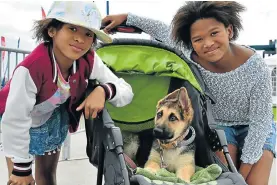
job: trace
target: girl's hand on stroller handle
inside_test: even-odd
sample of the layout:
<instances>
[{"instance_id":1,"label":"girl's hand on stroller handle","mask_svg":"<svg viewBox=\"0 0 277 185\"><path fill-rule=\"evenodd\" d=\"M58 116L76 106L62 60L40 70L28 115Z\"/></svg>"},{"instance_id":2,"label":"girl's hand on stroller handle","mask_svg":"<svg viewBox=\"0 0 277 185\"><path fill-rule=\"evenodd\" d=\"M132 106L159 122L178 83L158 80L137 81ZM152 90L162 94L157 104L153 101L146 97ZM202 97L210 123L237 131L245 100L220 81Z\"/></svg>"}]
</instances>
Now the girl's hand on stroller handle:
<instances>
[{"instance_id":1,"label":"girl's hand on stroller handle","mask_svg":"<svg viewBox=\"0 0 277 185\"><path fill-rule=\"evenodd\" d=\"M131 26L127 26L126 23L127 18L128 14L119 14L115 15L109 15L104 18L103 17L101 29L103 29L104 32L108 34L112 34L117 32L130 33L141 33L142 31L142 30L136 27Z\"/></svg>"},{"instance_id":2,"label":"girl's hand on stroller handle","mask_svg":"<svg viewBox=\"0 0 277 185\"><path fill-rule=\"evenodd\" d=\"M98 113L104 108L105 102L105 92L102 86L97 86L89 95L77 108L76 110L79 111L83 109L84 109L85 118L88 119L91 117L94 118L96 118Z\"/></svg>"},{"instance_id":3,"label":"girl's hand on stroller handle","mask_svg":"<svg viewBox=\"0 0 277 185\"><path fill-rule=\"evenodd\" d=\"M125 21L127 20L127 18L128 14L119 14L115 15L108 15L104 18L102 20L102 25L106 25L105 26L103 30L106 33L110 33L112 29L121 24Z\"/></svg>"},{"instance_id":4,"label":"girl's hand on stroller handle","mask_svg":"<svg viewBox=\"0 0 277 185\"><path fill-rule=\"evenodd\" d=\"M7 185L35 185L35 181L32 175L26 176L20 177L22 176L16 176L12 174L10 177L9 182L8 180Z\"/></svg>"}]
</instances>

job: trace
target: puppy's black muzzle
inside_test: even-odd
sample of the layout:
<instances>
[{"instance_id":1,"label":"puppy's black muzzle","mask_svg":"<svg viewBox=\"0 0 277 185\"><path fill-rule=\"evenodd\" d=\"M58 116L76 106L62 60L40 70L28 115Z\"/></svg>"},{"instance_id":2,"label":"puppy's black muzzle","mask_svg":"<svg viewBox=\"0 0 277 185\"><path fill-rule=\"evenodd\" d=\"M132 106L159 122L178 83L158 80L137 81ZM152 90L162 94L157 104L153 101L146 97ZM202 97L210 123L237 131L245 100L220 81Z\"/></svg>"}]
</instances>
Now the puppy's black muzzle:
<instances>
[{"instance_id":1,"label":"puppy's black muzzle","mask_svg":"<svg viewBox=\"0 0 277 185\"><path fill-rule=\"evenodd\" d=\"M169 140L173 138L174 134L170 131L169 130L168 128L160 126L156 127L153 130L153 134L156 139L163 140Z\"/></svg>"}]
</instances>

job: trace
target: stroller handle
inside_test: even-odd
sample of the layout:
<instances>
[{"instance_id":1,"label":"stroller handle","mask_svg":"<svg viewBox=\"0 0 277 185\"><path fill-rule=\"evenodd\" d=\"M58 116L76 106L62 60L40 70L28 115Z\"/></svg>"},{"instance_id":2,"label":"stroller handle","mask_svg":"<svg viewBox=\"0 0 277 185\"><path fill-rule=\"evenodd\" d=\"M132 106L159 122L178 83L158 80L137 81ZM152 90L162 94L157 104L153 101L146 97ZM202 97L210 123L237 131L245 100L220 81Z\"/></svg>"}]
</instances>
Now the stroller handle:
<instances>
[{"instance_id":1,"label":"stroller handle","mask_svg":"<svg viewBox=\"0 0 277 185\"><path fill-rule=\"evenodd\" d=\"M114 124L114 123L108 112L106 108L105 107L102 111L102 119L105 127L106 126L110 124Z\"/></svg>"},{"instance_id":2,"label":"stroller handle","mask_svg":"<svg viewBox=\"0 0 277 185\"><path fill-rule=\"evenodd\" d=\"M125 33L134 33L141 34L143 31L141 29L134 26L129 26L125 23L127 22L125 20L123 23L117 26L110 30L113 33L118 33L116 32ZM105 28L109 23L108 24L102 25L100 29L101 29L101 30Z\"/></svg>"}]
</instances>

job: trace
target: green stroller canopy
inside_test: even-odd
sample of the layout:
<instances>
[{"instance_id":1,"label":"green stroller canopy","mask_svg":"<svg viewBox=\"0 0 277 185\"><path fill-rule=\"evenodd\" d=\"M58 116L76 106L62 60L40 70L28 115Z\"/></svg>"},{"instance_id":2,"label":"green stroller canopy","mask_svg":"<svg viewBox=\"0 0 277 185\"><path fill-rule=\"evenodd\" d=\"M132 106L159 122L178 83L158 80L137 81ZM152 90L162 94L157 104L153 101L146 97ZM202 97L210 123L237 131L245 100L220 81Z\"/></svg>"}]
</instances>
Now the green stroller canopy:
<instances>
[{"instance_id":1,"label":"green stroller canopy","mask_svg":"<svg viewBox=\"0 0 277 185\"><path fill-rule=\"evenodd\" d=\"M116 126L118 126L123 130L135 132L139 132L143 130L153 128L153 119L155 116L156 106L158 101L167 95L170 84L170 79L173 77L189 81L198 91L203 92L199 84L187 63L180 57L173 52L168 50L152 46L136 45L108 45L98 49L97 53L103 61L118 77L122 78L132 86L134 94L133 102L125 107L117 108L108 103L106 106L112 118L115 122Z\"/></svg>"}]
</instances>

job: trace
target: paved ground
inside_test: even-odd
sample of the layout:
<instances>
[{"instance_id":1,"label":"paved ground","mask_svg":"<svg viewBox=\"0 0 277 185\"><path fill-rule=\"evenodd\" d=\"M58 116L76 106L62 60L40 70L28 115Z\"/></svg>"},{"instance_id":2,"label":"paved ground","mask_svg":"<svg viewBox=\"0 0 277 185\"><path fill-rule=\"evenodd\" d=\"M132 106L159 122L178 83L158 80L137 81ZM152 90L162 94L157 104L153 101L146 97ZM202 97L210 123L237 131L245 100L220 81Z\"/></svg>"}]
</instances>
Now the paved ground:
<instances>
[{"instance_id":1,"label":"paved ground","mask_svg":"<svg viewBox=\"0 0 277 185\"><path fill-rule=\"evenodd\" d=\"M60 161L59 163L57 175L58 185L96 185L96 178L97 172L96 168L91 165L86 158L85 149L86 141L85 137L85 133L79 133L81 134L72 135L71 140L71 160L67 161ZM5 185L7 178L7 173L5 161L3 154L0 151L0 185ZM269 185L277 185L276 176L277 178L276 169L276 160L274 164Z\"/></svg>"},{"instance_id":2,"label":"paved ground","mask_svg":"<svg viewBox=\"0 0 277 185\"><path fill-rule=\"evenodd\" d=\"M57 175L58 185L95 185L96 181L97 169L89 163L85 153L85 148L86 142L85 135L86 134L82 133L81 134L75 135L72 136L71 142L73 146L71 148L71 158L73 159L66 161L61 161L59 162ZM5 159L2 152L0 152L0 185L5 185L7 180L7 172Z\"/></svg>"}]
</instances>

